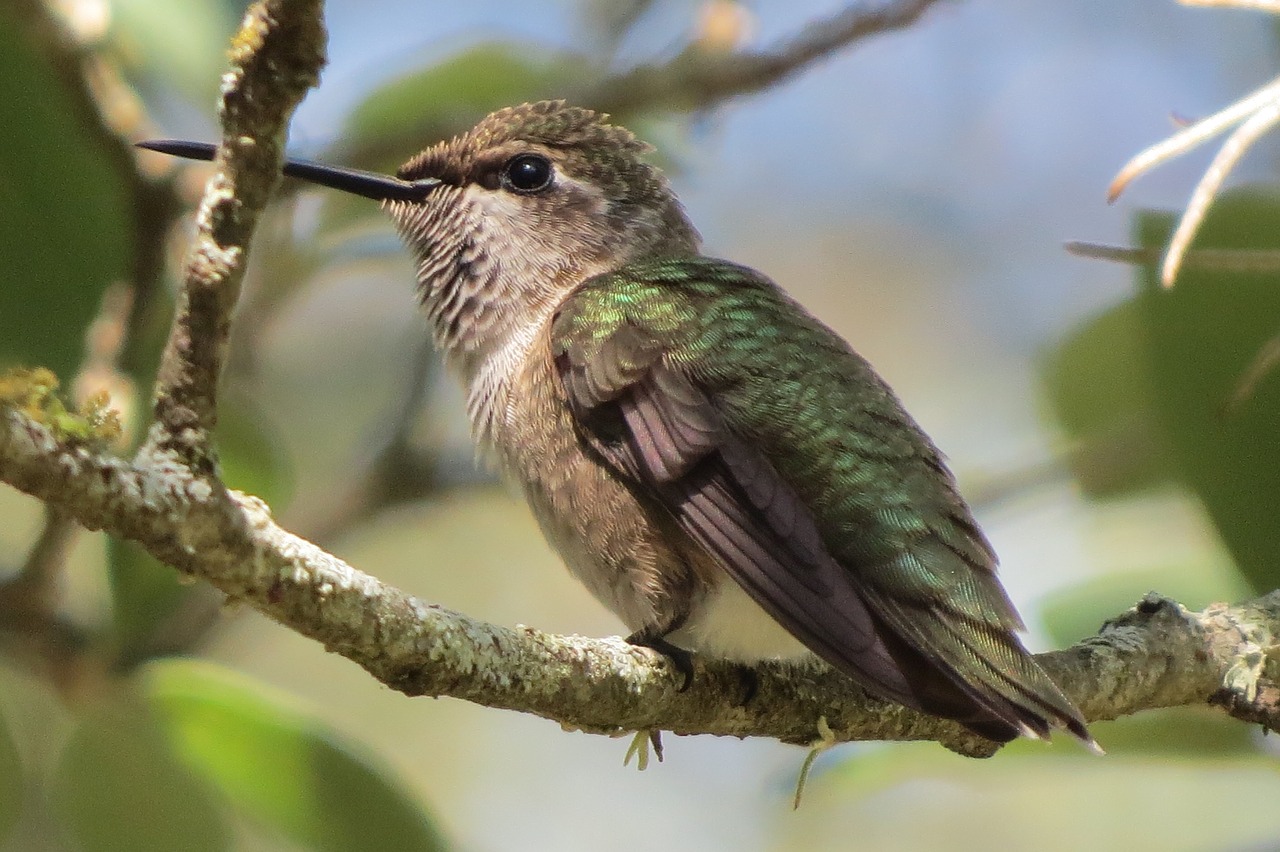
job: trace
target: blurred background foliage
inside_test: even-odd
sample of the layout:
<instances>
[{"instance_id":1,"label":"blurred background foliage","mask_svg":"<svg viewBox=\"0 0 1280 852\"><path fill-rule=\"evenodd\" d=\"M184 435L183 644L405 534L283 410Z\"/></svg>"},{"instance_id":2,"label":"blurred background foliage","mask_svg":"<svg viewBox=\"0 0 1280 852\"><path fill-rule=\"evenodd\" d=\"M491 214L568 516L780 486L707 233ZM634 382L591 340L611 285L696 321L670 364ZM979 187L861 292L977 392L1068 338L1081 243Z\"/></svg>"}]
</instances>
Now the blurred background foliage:
<instances>
[{"instance_id":1,"label":"blurred background foliage","mask_svg":"<svg viewBox=\"0 0 1280 852\"><path fill-rule=\"evenodd\" d=\"M330 2L331 67L293 126L297 153L383 171L498 106L555 95L607 110L655 144L711 250L770 273L875 361L949 456L1003 558L1005 580L1043 647L1074 642L1153 588L1195 607L1279 587L1280 423L1280 287L1275 275L1185 271L1173 290L1160 290L1152 273L1069 258L1059 248L1066 237L1159 246L1201 160L1164 168L1129 192L1131 207L1104 208L1103 191L1116 165L1164 132L1167 112L1209 113L1275 73L1277 43L1269 18L1180 8L1165 0L1088 0L1074 4L979 0L943 5L910 30L852 46L750 97L712 98L682 83L699 60L770 47L841 9L833 0L561 0L459 4ZM134 546L75 530L11 489L0 492L0 849L797 849L882 848L1269 848L1280 844L1280 759L1273 744L1207 711L1160 712L1095 727L1111 756L1092 760L1071 745L1015 744L989 762L962 761L931 745L850 746L823 756L799 814L787 810L801 752L775 743L693 739L668 742L668 762L641 775L621 768L623 743L563 732L544 722L454 702L411 701L387 691L348 663L179 577ZM375 206L286 184L258 235L225 380L219 441L226 481L267 500L284 523L390 582L478 617L569 632L612 634L619 626L567 578L521 507L473 463L457 390L441 376L413 307L411 263ZM239 1L84 0L75 4L16 0L0 8L0 102L7 117L0 175L0 363L51 366L78 397L107 388L137 440L188 220L206 171L134 154L124 142L156 134L210 139L225 45L244 8ZM1212 212L1197 245L1280 249L1280 194L1274 146L1262 146ZM670 76L635 74L647 62Z\"/></svg>"}]
</instances>

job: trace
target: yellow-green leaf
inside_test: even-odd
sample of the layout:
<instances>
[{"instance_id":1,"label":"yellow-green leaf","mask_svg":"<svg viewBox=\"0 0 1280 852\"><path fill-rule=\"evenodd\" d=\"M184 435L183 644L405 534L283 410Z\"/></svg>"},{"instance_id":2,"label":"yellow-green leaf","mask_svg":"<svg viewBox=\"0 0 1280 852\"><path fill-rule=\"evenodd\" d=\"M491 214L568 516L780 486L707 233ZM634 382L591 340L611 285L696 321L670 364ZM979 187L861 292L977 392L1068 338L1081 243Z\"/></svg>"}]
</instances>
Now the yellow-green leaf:
<instances>
[{"instance_id":1,"label":"yellow-green leaf","mask_svg":"<svg viewBox=\"0 0 1280 852\"><path fill-rule=\"evenodd\" d=\"M51 781L50 799L55 814L79 848L96 852L167 852L179 849L192 852L216 852L230 848L229 834L212 788L175 759L170 744L145 703L130 691L104 704L81 723L64 748Z\"/></svg>"}]
</instances>

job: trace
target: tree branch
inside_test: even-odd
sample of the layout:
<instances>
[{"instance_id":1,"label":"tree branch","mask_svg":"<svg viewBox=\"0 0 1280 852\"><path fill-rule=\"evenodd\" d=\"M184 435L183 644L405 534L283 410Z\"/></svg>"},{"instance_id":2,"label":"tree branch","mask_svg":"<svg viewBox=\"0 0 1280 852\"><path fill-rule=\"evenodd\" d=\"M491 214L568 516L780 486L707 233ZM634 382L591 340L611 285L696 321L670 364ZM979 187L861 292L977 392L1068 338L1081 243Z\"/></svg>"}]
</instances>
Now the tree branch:
<instances>
[{"instance_id":1,"label":"tree branch","mask_svg":"<svg viewBox=\"0 0 1280 852\"><path fill-rule=\"evenodd\" d=\"M210 436L216 421L216 388L226 351L231 315L245 271L245 256L254 227L280 176L288 119L309 88L316 84L324 62L325 40L321 0L263 0L251 6L231 46L231 69L223 78L221 112L223 135L215 162L215 173L208 183L197 218L197 234L185 264L184 283L157 380L153 428L142 450L144 455L171 454L208 476L217 470Z\"/></svg>"},{"instance_id":2,"label":"tree branch","mask_svg":"<svg viewBox=\"0 0 1280 852\"><path fill-rule=\"evenodd\" d=\"M626 113L659 105L666 111L697 111L739 95L754 93L778 84L813 63L863 38L912 26L937 0L894 0L877 4L856 3L825 19L812 22L796 36L769 49L743 53L708 51L695 41L668 62L641 66L605 79L576 98L585 104L609 112Z\"/></svg>"},{"instance_id":3,"label":"tree branch","mask_svg":"<svg viewBox=\"0 0 1280 852\"><path fill-rule=\"evenodd\" d=\"M597 640L494 626L427 603L384 584L279 527L258 499L215 488L182 464L133 463L92 452L74 441L63 440L18 410L0 411L0 479L57 507L89 527L139 541L159 559L193 575L362 666L384 684L410 695L452 696L493 707L532 713L574 728L606 733L653 728L679 733L769 737L803 745L817 739L818 720L824 717L836 740L935 740L965 755L990 755L997 747L949 722L867 697L845 677L821 664L760 664L756 695L744 705L741 668L722 661L701 661L690 690L679 692L680 678L666 659L616 638ZM1274 676L1266 676L1266 652L1280 635L1279 590L1253 602L1194 613L1154 594L1075 647L1037 657L1091 722L1149 709L1217 702L1230 704L1233 714L1277 729Z\"/></svg>"}]
</instances>

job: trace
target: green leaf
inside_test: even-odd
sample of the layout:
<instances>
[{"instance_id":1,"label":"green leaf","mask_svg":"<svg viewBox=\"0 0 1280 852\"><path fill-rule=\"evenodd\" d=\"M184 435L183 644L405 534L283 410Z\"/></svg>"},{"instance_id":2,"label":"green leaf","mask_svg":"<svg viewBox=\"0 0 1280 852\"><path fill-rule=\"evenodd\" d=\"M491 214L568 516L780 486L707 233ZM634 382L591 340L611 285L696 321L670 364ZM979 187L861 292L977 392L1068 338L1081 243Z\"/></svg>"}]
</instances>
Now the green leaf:
<instances>
[{"instance_id":1,"label":"green leaf","mask_svg":"<svg viewBox=\"0 0 1280 852\"><path fill-rule=\"evenodd\" d=\"M215 437L223 481L230 487L261 498L277 511L283 508L291 487L286 455L281 448L281 442L269 425L261 409L244 396L224 395L220 405L219 420Z\"/></svg>"},{"instance_id":2,"label":"green leaf","mask_svg":"<svg viewBox=\"0 0 1280 852\"><path fill-rule=\"evenodd\" d=\"M168 661L147 667L146 691L187 764L220 788L237 807L307 848L321 850L441 850L446 846L422 808L373 759L279 696L269 695L263 687L228 670L189 661Z\"/></svg>"},{"instance_id":3,"label":"green leaf","mask_svg":"<svg viewBox=\"0 0 1280 852\"><path fill-rule=\"evenodd\" d=\"M853 750L853 757L810 781L800 818L779 819L772 840L776 848L797 849L1006 849L1072 852L1088 850L1273 848L1280 826L1280 773L1275 772L1274 759L1263 755L1129 756L1100 736L1110 753L1104 758L1093 758L1067 738L1058 737L1052 745L1033 742L1016 743L988 761L962 760L931 744L894 744L889 748Z\"/></svg>"},{"instance_id":4,"label":"green leaf","mask_svg":"<svg viewBox=\"0 0 1280 852\"><path fill-rule=\"evenodd\" d=\"M1214 759L1258 754L1258 746L1252 728L1208 707L1147 710L1137 715L1091 725L1090 730L1111 754Z\"/></svg>"},{"instance_id":5,"label":"green leaf","mask_svg":"<svg viewBox=\"0 0 1280 852\"><path fill-rule=\"evenodd\" d=\"M1112 497L1144 489L1170 478L1172 461L1156 416L1150 376L1147 368L1145 328L1138 305L1133 300L1113 307L1079 325L1043 360L1040 372L1055 417L1074 443L1069 458L1072 470L1085 492L1095 498Z\"/></svg>"},{"instance_id":6,"label":"green leaf","mask_svg":"<svg viewBox=\"0 0 1280 852\"><path fill-rule=\"evenodd\" d=\"M111 7L113 18L112 36L123 48L121 55L146 63L141 70L161 83L168 99L177 91L202 108L213 103L218 93L218 83L226 66L226 45L242 14L245 4L224 2L174 3L167 0L113 0Z\"/></svg>"},{"instance_id":7,"label":"green leaf","mask_svg":"<svg viewBox=\"0 0 1280 852\"><path fill-rule=\"evenodd\" d=\"M24 775L19 755L2 712L0 712L0 847L21 816L24 796Z\"/></svg>"},{"instance_id":8,"label":"green leaf","mask_svg":"<svg viewBox=\"0 0 1280 852\"><path fill-rule=\"evenodd\" d=\"M111 590L116 640L120 647L120 656L128 662L139 662L158 648L154 641L157 631L169 622L187 597L198 591L189 584L185 584L176 570L159 562L137 543L109 537L107 541L108 575Z\"/></svg>"},{"instance_id":9,"label":"green leaf","mask_svg":"<svg viewBox=\"0 0 1280 852\"><path fill-rule=\"evenodd\" d=\"M170 745L147 706L130 691L100 707L76 729L63 750L51 781L50 799L54 811L79 848L101 852L165 852L178 849L194 852L213 852L230 848L230 835L211 788L174 758Z\"/></svg>"},{"instance_id":10,"label":"green leaf","mask_svg":"<svg viewBox=\"0 0 1280 852\"><path fill-rule=\"evenodd\" d=\"M126 273L133 230L122 178L92 135L76 122L77 108L52 65L23 36L24 29L11 16L18 14L6 5L0 8L0 109L7 118L4 143L0 145L0 268L5 272L0 288L0 364L44 365L67 380L79 365L85 328L97 312L103 288Z\"/></svg>"},{"instance_id":11,"label":"green leaf","mask_svg":"<svg viewBox=\"0 0 1280 852\"><path fill-rule=\"evenodd\" d=\"M1139 302L1149 348L1147 358L1159 422L1174 450L1182 480L1197 494L1241 571L1258 593L1280 586L1280 540L1271 521L1280 499L1280 375L1273 369L1254 384L1249 394L1237 396L1243 380L1262 348L1280 334L1280 275L1185 269L1172 289L1160 288L1154 267L1138 270L1142 291ZM1216 200L1199 232L1194 247L1280 249L1280 192L1253 189L1231 192ZM1165 246L1172 226L1172 216L1145 212L1137 217L1137 236L1143 247Z\"/></svg>"}]
</instances>

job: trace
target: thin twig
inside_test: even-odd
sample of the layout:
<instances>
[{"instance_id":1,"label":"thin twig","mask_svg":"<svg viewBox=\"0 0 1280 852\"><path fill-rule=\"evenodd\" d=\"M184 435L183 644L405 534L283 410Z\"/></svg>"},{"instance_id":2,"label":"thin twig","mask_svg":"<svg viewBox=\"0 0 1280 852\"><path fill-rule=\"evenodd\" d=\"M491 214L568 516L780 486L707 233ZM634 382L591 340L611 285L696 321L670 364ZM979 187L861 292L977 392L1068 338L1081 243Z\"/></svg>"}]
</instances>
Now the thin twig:
<instances>
[{"instance_id":1,"label":"thin twig","mask_svg":"<svg viewBox=\"0 0 1280 852\"><path fill-rule=\"evenodd\" d=\"M38 615L50 616L57 605L57 587L62 568L79 526L75 521L52 505L46 504L41 532L32 546L20 570L11 580L0 586L1 609L22 610Z\"/></svg>"},{"instance_id":2,"label":"thin twig","mask_svg":"<svg viewBox=\"0 0 1280 852\"><path fill-rule=\"evenodd\" d=\"M876 5L860 2L824 19L809 23L799 34L768 49L738 53L706 50L696 41L668 62L641 66L588 86L573 99L593 108L621 114L657 108L667 112L698 111L740 95L761 91L778 83L855 42L879 34L909 27L939 0L897 0Z\"/></svg>"},{"instance_id":3,"label":"thin twig","mask_svg":"<svg viewBox=\"0 0 1280 852\"><path fill-rule=\"evenodd\" d=\"M1216 113L1193 123L1178 132L1138 153L1122 167L1108 188L1107 201L1114 202L1133 180L1157 166L1188 152L1245 120L1256 111L1280 97L1280 78Z\"/></svg>"},{"instance_id":4,"label":"thin twig","mask_svg":"<svg viewBox=\"0 0 1280 852\"><path fill-rule=\"evenodd\" d=\"M1161 285L1167 288L1173 285L1183 259L1208 210L1226 178L1246 152L1256 143L1259 138L1280 122L1280 100L1275 100L1261 107L1230 135L1198 183L1171 238L1160 272Z\"/></svg>"},{"instance_id":5,"label":"thin twig","mask_svg":"<svg viewBox=\"0 0 1280 852\"><path fill-rule=\"evenodd\" d=\"M1120 171L1109 188L1107 201L1113 201L1135 177L1176 156L1183 154L1234 125L1240 125L1228 138L1198 183L1173 233L1160 270L1161 286L1172 287L1186 254L1209 208L1228 175L1260 137L1280 122L1280 78L1214 114L1189 126L1135 156ZM1180 0L1186 5L1244 8L1280 12L1280 3L1275 0Z\"/></svg>"},{"instance_id":6,"label":"thin twig","mask_svg":"<svg viewBox=\"0 0 1280 852\"><path fill-rule=\"evenodd\" d=\"M58 587L67 554L81 528L79 523L52 503L46 503L42 529L19 572L0 584L0 644L7 658L20 662L52 683L61 691L76 693L93 670L86 662L94 647L91 636L80 628L64 620L58 613L59 593Z\"/></svg>"},{"instance_id":7,"label":"thin twig","mask_svg":"<svg viewBox=\"0 0 1280 852\"><path fill-rule=\"evenodd\" d=\"M735 52L708 48L704 41L696 38L670 59L643 65L614 74L605 73L606 63L599 61L600 75L558 81L552 91L529 91L529 97L561 97L582 106L611 113L624 119L642 112L682 113L703 111L739 96L765 91L817 63L865 39L910 27L941 0L877 0L855 3L827 17L807 24L800 32L759 49ZM341 150L350 163L371 166L408 157L407 145L418 147L443 135L466 130L465 123L481 116L459 117L463 122L455 127L428 118L406 121L403 134L364 140Z\"/></svg>"},{"instance_id":8,"label":"thin twig","mask_svg":"<svg viewBox=\"0 0 1280 852\"><path fill-rule=\"evenodd\" d=\"M1182 268L1237 273L1272 273L1280 271L1280 250L1202 248L1188 251L1183 258ZM1082 241L1069 241L1063 245L1069 253L1082 258L1097 259L1133 265L1155 266L1161 263L1164 252L1159 249L1116 246Z\"/></svg>"},{"instance_id":9,"label":"thin twig","mask_svg":"<svg viewBox=\"0 0 1280 852\"><path fill-rule=\"evenodd\" d=\"M1223 408L1226 413L1235 413L1242 409L1255 393L1260 383L1280 367L1280 334L1269 339L1259 350L1238 381L1229 400Z\"/></svg>"}]
</instances>

